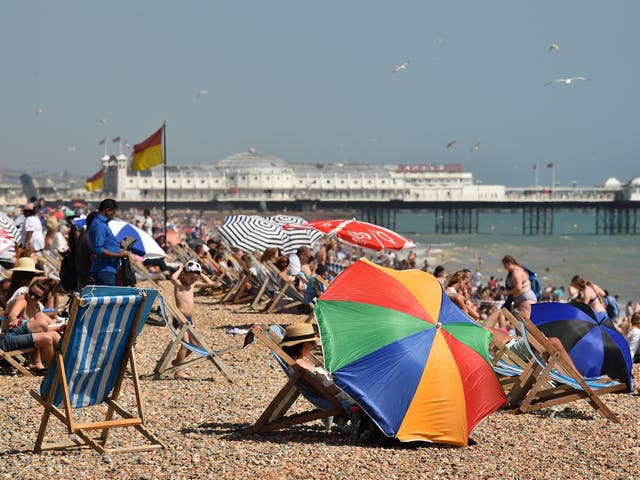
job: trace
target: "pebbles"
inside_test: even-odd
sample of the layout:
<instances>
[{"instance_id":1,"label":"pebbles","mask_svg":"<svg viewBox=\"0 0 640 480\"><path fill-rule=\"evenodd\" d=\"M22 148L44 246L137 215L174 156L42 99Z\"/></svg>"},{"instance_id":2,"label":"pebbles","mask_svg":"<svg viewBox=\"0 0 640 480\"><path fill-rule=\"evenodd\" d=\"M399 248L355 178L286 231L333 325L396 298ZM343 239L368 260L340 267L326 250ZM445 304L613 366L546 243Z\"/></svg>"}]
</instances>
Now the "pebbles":
<instances>
[{"instance_id":1,"label":"pebbles","mask_svg":"<svg viewBox=\"0 0 640 480\"><path fill-rule=\"evenodd\" d=\"M477 426L472 435L477 444L466 448L439 446L379 448L354 444L348 432L337 429L327 432L319 422L298 426L269 435L243 435L242 430L254 422L287 380L265 346L256 342L242 349L243 337L224 333L230 327L248 328L255 323L287 323L303 321L305 316L255 314L244 306L218 306L208 297L196 297L197 310L194 319L197 329L218 349L237 347L221 357L236 377L230 385L210 363L191 369L193 380L151 379L155 365L171 337L166 328L146 325L139 337L136 348L147 427L169 447L159 452L115 454L103 456L87 451L49 452L41 455L31 454L42 410L27 392L38 385L41 379L0 375L3 407L0 411L0 478L112 478L133 479L166 478L274 479L433 478L513 478L527 479L578 478L637 478L640 437L640 397L623 394L604 396L606 404L621 417L622 425L616 425L594 414L590 406L583 401L536 413L517 416L499 412L488 417ZM58 420L51 418L48 440L65 440L67 432ZM143 442L136 431L113 431L109 440ZM132 399L130 385L125 383L124 399ZM640 372L635 371L636 380L640 381Z\"/></svg>"}]
</instances>

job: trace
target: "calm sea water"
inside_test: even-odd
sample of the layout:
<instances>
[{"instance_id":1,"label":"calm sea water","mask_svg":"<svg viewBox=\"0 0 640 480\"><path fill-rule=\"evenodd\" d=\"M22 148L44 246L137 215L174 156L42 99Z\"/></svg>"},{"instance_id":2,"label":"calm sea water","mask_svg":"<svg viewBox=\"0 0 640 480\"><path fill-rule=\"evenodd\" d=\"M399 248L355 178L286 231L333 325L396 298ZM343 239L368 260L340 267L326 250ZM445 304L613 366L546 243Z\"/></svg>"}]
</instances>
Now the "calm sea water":
<instances>
[{"instance_id":1,"label":"calm sea water","mask_svg":"<svg viewBox=\"0 0 640 480\"><path fill-rule=\"evenodd\" d=\"M501 279L506 275L499 260L506 254L512 255L521 263L536 271L544 286L567 286L572 276L579 274L620 297L621 308L628 301L640 301L640 235L595 235L595 214L586 212L558 212L554 217L554 235L522 236L522 213L500 212L496 213L479 213L479 234L435 234L435 213L399 213L397 219L397 230L412 239L419 246L414 250L418 256L420 267L425 257L429 262L431 272L436 264L442 264L449 273L464 268L480 268L485 283L491 275Z\"/></svg>"}]
</instances>

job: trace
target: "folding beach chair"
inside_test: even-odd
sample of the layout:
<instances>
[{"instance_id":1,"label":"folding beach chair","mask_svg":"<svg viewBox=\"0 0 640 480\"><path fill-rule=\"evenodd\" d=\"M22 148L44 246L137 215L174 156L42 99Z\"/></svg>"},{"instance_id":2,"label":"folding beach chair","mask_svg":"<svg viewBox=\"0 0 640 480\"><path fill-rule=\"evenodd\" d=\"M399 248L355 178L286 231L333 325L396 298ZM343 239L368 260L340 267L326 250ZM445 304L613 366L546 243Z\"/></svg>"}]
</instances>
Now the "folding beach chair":
<instances>
[{"instance_id":1,"label":"folding beach chair","mask_svg":"<svg viewBox=\"0 0 640 480\"><path fill-rule=\"evenodd\" d=\"M34 450L64 449L76 447L89 447L101 453L112 453L165 448L161 441L146 429L134 347L135 338L143 326L157 292L125 287L104 287L90 286L85 288L80 296L74 296L69 319L63 338L54 355L54 362L39 389L30 393L44 408ZM133 427L149 441L142 444L113 447L107 443L110 430L124 427ZM74 434L78 437L66 442L44 445L43 441L51 414L65 424L69 435ZM132 383L136 411L132 414L120 400L128 364L131 374L126 383ZM96 418L92 410L107 410L102 419L81 421L79 409L91 407L82 417ZM91 436L91 430L101 430L100 436Z\"/></svg>"},{"instance_id":2,"label":"folding beach chair","mask_svg":"<svg viewBox=\"0 0 640 480\"><path fill-rule=\"evenodd\" d=\"M349 416L348 412L338 399L311 373L300 365L282 350L279 344L284 334L284 330L278 326L272 326L267 330L263 330L258 327L252 328L250 334L259 339L268 347L281 367L287 375L288 380L264 411L254 425L246 430L247 433L265 433L284 428L317 420L327 419L336 416ZM286 416L288 412L301 394L308 401L315 407L304 412Z\"/></svg>"},{"instance_id":3,"label":"folding beach chair","mask_svg":"<svg viewBox=\"0 0 640 480\"><path fill-rule=\"evenodd\" d=\"M174 373L178 370L195 366L205 362L210 361L225 377L229 382L233 383L233 377L231 372L228 368L222 361L219 355L230 350L235 349L235 347L222 350L213 350L202 337L186 319L182 313L176 308L170 306L172 318L175 317L180 320L181 325L178 329L174 328L173 323L168 317L167 312L167 306L171 305L160 296L160 308L163 319L167 327L174 337L165 349L154 370L154 379L158 379ZM188 348L193 354L182 363L176 366L172 362L181 346ZM187 335L198 343L197 344L191 343L186 340Z\"/></svg>"},{"instance_id":4,"label":"folding beach chair","mask_svg":"<svg viewBox=\"0 0 640 480\"><path fill-rule=\"evenodd\" d=\"M11 366L24 375L29 376L33 375L31 371L27 369L24 365L26 362L26 355L31 353L36 349L32 348L24 348L15 350L7 351L0 349L0 362L5 361Z\"/></svg>"},{"instance_id":5,"label":"folding beach chair","mask_svg":"<svg viewBox=\"0 0 640 480\"><path fill-rule=\"evenodd\" d=\"M625 391L626 385L617 381L613 381L607 377L584 378L577 372L549 340L529 319L515 311L513 315L508 310L502 310L514 326L522 339L521 345L526 348L525 360L530 358L524 367L512 363L501 358L494 365L494 369L499 374L510 379L503 383L509 404L508 409L516 413L528 412L582 399L586 400L596 411L613 422L620 423L619 419L605 404L599 396L606 393Z\"/></svg>"}]
</instances>

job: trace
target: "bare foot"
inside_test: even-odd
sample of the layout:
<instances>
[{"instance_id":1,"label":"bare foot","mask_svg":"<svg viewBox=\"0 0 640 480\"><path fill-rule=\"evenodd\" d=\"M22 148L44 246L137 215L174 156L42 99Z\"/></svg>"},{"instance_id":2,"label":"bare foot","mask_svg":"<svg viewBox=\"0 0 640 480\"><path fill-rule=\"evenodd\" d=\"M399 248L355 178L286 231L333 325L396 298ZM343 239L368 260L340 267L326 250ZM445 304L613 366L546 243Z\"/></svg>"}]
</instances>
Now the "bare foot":
<instances>
[{"instance_id":1,"label":"bare foot","mask_svg":"<svg viewBox=\"0 0 640 480\"><path fill-rule=\"evenodd\" d=\"M191 379L191 377L188 373L183 370L177 370L174 374L174 378L177 379Z\"/></svg>"}]
</instances>

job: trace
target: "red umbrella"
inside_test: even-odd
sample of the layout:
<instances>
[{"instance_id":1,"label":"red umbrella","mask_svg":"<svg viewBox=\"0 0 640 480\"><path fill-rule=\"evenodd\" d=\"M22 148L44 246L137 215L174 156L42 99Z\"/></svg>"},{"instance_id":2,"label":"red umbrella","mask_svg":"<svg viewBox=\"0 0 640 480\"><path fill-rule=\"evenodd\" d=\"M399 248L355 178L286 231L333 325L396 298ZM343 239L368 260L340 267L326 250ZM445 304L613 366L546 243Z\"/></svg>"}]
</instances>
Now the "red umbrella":
<instances>
[{"instance_id":1,"label":"red umbrella","mask_svg":"<svg viewBox=\"0 0 640 480\"><path fill-rule=\"evenodd\" d=\"M283 228L310 228L318 230L329 235L334 236L353 245L378 251L385 249L394 250L401 250L407 248L412 248L416 246L411 240L397 233L382 227L369 223L353 219L351 220L319 220L302 224L288 224Z\"/></svg>"}]
</instances>

